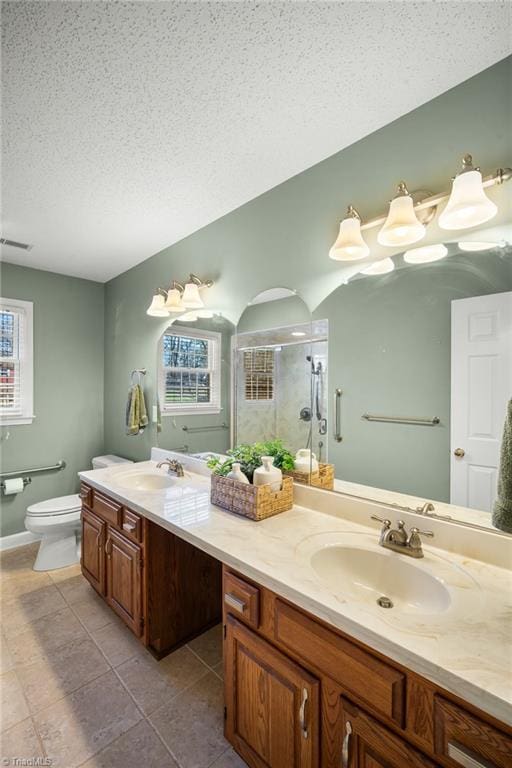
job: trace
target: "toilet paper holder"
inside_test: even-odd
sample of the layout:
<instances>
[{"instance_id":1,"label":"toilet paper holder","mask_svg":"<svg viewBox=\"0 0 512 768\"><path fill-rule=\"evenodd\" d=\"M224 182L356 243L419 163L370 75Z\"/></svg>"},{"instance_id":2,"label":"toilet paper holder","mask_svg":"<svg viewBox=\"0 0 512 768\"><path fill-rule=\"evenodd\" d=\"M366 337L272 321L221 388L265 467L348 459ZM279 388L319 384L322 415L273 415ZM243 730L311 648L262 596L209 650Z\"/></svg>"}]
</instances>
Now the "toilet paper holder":
<instances>
[{"instance_id":1,"label":"toilet paper holder","mask_svg":"<svg viewBox=\"0 0 512 768\"><path fill-rule=\"evenodd\" d=\"M32 482L32 478L30 477L24 477L22 478L23 482L23 489ZM0 489L3 493L5 488L5 484L2 480L0 483Z\"/></svg>"}]
</instances>

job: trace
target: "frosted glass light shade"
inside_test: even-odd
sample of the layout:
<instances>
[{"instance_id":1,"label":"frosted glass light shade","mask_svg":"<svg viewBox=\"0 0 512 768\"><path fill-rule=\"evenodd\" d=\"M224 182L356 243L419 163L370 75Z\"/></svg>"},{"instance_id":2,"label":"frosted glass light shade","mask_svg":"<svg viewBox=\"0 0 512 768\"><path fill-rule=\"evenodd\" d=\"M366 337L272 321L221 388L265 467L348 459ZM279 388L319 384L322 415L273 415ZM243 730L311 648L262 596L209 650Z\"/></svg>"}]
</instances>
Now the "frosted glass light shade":
<instances>
[{"instance_id":1,"label":"frosted glass light shade","mask_svg":"<svg viewBox=\"0 0 512 768\"><path fill-rule=\"evenodd\" d=\"M459 242L458 245L459 250L466 252L476 252L490 250L498 247L498 243L493 242L475 241L466 241L464 242Z\"/></svg>"},{"instance_id":2,"label":"frosted glass light shade","mask_svg":"<svg viewBox=\"0 0 512 768\"><path fill-rule=\"evenodd\" d=\"M393 260L389 257L380 260L376 262L361 270L362 274L371 276L374 275L379 275L386 274L394 270L395 266Z\"/></svg>"},{"instance_id":3,"label":"frosted glass light shade","mask_svg":"<svg viewBox=\"0 0 512 768\"><path fill-rule=\"evenodd\" d=\"M181 317L179 319L180 322L194 322L198 320L198 316L197 313L193 312L188 312Z\"/></svg>"},{"instance_id":4,"label":"frosted glass light shade","mask_svg":"<svg viewBox=\"0 0 512 768\"><path fill-rule=\"evenodd\" d=\"M439 219L439 227L446 230L458 230L473 227L485 223L496 215L497 207L485 194L482 182L482 175L477 169L461 173L454 179L449 200Z\"/></svg>"},{"instance_id":5,"label":"frosted glass light shade","mask_svg":"<svg viewBox=\"0 0 512 768\"><path fill-rule=\"evenodd\" d=\"M409 263L414 264L419 264L437 261L447 256L448 250L445 245L441 243L412 249L405 252L404 255L404 260Z\"/></svg>"},{"instance_id":6,"label":"frosted glass light shade","mask_svg":"<svg viewBox=\"0 0 512 768\"><path fill-rule=\"evenodd\" d=\"M329 257L334 260L341 261L352 261L361 259L367 257L370 251L361 234L361 223L358 217L353 216L343 220L340 225L338 237L329 252Z\"/></svg>"},{"instance_id":7,"label":"frosted glass light shade","mask_svg":"<svg viewBox=\"0 0 512 768\"><path fill-rule=\"evenodd\" d=\"M201 298L197 284L192 282L188 282L185 286L182 298L182 302L184 307L192 309L196 309L203 308L204 304Z\"/></svg>"},{"instance_id":8,"label":"frosted glass light shade","mask_svg":"<svg viewBox=\"0 0 512 768\"><path fill-rule=\"evenodd\" d=\"M198 319L212 319L214 316L214 312L210 310L199 310L195 313Z\"/></svg>"},{"instance_id":9,"label":"frosted glass light shade","mask_svg":"<svg viewBox=\"0 0 512 768\"><path fill-rule=\"evenodd\" d=\"M182 300L180 291L176 288L173 288L168 291L167 298L165 305L166 309L170 312L182 312L185 308Z\"/></svg>"},{"instance_id":10,"label":"frosted glass light shade","mask_svg":"<svg viewBox=\"0 0 512 768\"><path fill-rule=\"evenodd\" d=\"M146 312L146 314L150 316L161 317L167 317L169 313L165 306L165 299L163 295L159 293L154 294L152 301Z\"/></svg>"},{"instance_id":11,"label":"frosted glass light shade","mask_svg":"<svg viewBox=\"0 0 512 768\"><path fill-rule=\"evenodd\" d=\"M425 226L417 219L412 198L410 195L399 195L391 201L387 218L377 237L379 244L386 246L405 246L416 242L422 239L425 234Z\"/></svg>"}]
</instances>

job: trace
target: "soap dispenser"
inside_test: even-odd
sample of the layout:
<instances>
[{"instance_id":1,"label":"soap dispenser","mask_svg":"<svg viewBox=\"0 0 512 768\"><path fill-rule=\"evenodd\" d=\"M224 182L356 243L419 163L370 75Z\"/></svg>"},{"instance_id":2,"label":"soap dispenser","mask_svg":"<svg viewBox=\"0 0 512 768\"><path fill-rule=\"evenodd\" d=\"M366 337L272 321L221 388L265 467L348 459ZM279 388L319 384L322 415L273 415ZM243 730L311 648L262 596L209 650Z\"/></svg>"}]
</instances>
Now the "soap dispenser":
<instances>
[{"instance_id":1,"label":"soap dispenser","mask_svg":"<svg viewBox=\"0 0 512 768\"><path fill-rule=\"evenodd\" d=\"M256 486L270 484L273 491L280 491L282 484L282 473L280 469L273 466L274 457L270 456L261 456L262 466L255 469L253 476L253 484Z\"/></svg>"}]
</instances>

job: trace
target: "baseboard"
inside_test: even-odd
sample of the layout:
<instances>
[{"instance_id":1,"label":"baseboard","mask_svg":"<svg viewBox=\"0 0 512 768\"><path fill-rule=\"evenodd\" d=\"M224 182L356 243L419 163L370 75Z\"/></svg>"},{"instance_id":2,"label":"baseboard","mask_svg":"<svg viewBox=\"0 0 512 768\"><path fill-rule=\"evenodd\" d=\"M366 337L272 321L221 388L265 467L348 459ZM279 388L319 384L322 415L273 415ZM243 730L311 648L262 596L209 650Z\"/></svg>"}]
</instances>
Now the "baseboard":
<instances>
[{"instance_id":1,"label":"baseboard","mask_svg":"<svg viewBox=\"0 0 512 768\"><path fill-rule=\"evenodd\" d=\"M28 531L24 531L7 536L0 537L0 551L3 551L12 549L32 543L40 540L41 536Z\"/></svg>"}]
</instances>

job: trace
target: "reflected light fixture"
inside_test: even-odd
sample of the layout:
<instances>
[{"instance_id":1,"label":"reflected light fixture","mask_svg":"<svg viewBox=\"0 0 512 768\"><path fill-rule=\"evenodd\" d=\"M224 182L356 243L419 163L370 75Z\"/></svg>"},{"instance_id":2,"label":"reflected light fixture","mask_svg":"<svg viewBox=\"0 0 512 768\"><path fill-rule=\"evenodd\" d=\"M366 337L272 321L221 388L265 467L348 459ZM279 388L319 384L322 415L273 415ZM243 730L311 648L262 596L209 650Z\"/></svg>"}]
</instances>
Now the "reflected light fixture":
<instances>
[{"instance_id":1,"label":"reflected light fixture","mask_svg":"<svg viewBox=\"0 0 512 768\"><path fill-rule=\"evenodd\" d=\"M168 317L168 311L165 306L165 298L164 294L160 292L160 289L157 289L154 294L150 305L146 311L146 315L157 317Z\"/></svg>"},{"instance_id":2,"label":"reflected light fixture","mask_svg":"<svg viewBox=\"0 0 512 768\"><path fill-rule=\"evenodd\" d=\"M341 221L337 238L329 252L329 257L334 260L339 261L352 261L361 259L367 257L370 251L361 234L361 218L357 210L352 205L348 205L346 217Z\"/></svg>"},{"instance_id":3,"label":"reflected light fixture","mask_svg":"<svg viewBox=\"0 0 512 768\"><path fill-rule=\"evenodd\" d=\"M497 212L497 206L486 196L483 185L482 176L479 168L474 168L471 154L466 154L462 161L462 171L453 179L452 190L447 204L439 218L439 227L446 230L456 230L468 228L483 224L493 218Z\"/></svg>"},{"instance_id":4,"label":"reflected light fixture","mask_svg":"<svg viewBox=\"0 0 512 768\"><path fill-rule=\"evenodd\" d=\"M173 281L167 295L167 299L165 303L165 307L169 313L176 313L183 312L185 308L182 299L183 286L175 281Z\"/></svg>"},{"instance_id":5,"label":"reflected light fixture","mask_svg":"<svg viewBox=\"0 0 512 768\"><path fill-rule=\"evenodd\" d=\"M195 313L199 319L212 319L214 316L214 312L210 310L202 309L204 310L199 310Z\"/></svg>"},{"instance_id":6,"label":"reflected light fixture","mask_svg":"<svg viewBox=\"0 0 512 768\"><path fill-rule=\"evenodd\" d=\"M448 250L444 244L440 243L438 244L430 245L411 249L405 252L403 257L405 262L412 264L419 264L437 261L444 258L448 254Z\"/></svg>"},{"instance_id":7,"label":"reflected light fixture","mask_svg":"<svg viewBox=\"0 0 512 768\"><path fill-rule=\"evenodd\" d=\"M179 321L188 322L194 322L198 320L198 315L197 313L192 311L193 312L188 312L183 315L179 318Z\"/></svg>"},{"instance_id":8,"label":"reflected light fixture","mask_svg":"<svg viewBox=\"0 0 512 768\"><path fill-rule=\"evenodd\" d=\"M306 333L303 331L292 331L290 335L293 337L302 337L306 336Z\"/></svg>"},{"instance_id":9,"label":"reflected light fixture","mask_svg":"<svg viewBox=\"0 0 512 768\"><path fill-rule=\"evenodd\" d=\"M465 242L458 242L458 246L459 250L466 252L476 252L490 250L499 246L494 242L472 241L467 241Z\"/></svg>"},{"instance_id":10,"label":"reflected light fixture","mask_svg":"<svg viewBox=\"0 0 512 768\"><path fill-rule=\"evenodd\" d=\"M380 245L389 246L405 246L416 242L422 239L425 234L425 226L418 220L414 207L413 199L408 190L406 185L403 181L398 185L396 197L390 203L388 215L384 224L378 234L377 239Z\"/></svg>"},{"instance_id":11,"label":"reflected light fixture","mask_svg":"<svg viewBox=\"0 0 512 768\"><path fill-rule=\"evenodd\" d=\"M372 263L367 267L361 270L361 274L367 275L369 276L386 274L394 270L395 266L393 260L388 257Z\"/></svg>"}]
</instances>

